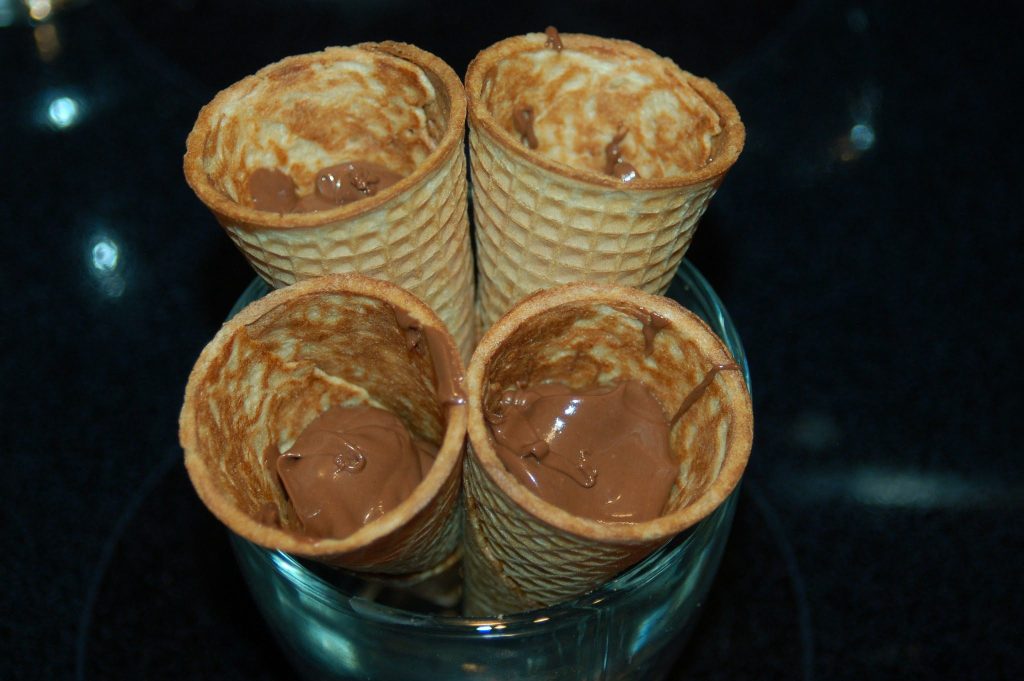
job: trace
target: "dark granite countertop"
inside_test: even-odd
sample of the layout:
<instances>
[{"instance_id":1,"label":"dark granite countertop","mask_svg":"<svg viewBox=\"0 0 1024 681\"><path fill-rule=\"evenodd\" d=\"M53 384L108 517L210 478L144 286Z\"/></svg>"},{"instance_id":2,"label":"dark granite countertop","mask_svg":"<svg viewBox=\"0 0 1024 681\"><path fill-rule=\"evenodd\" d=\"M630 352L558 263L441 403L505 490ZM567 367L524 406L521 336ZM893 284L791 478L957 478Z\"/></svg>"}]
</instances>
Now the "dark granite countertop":
<instances>
[{"instance_id":1,"label":"dark granite countertop","mask_svg":"<svg viewBox=\"0 0 1024 681\"><path fill-rule=\"evenodd\" d=\"M728 549L699 626L678 660L673 679L1024 679L1021 624L1024 619L1024 497L1021 364L1020 195L1020 22L972 3L680 2L665 5L506 3L485 10L473 3L355 2L77 2L42 21L28 22L22 2L0 0L0 227L3 231L0 376L5 473L0 479L4 550L0 558L0 678L288 679L292 675L240 581L225 533L193 494L182 467L175 424L188 370L253 274L182 179L183 143L199 108L220 88L278 58L331 45L392 38L415 43L441 56L461 74L477 50L503 37L546 27L633 39L716 81L734 99L747 127L748 144L701 224L689 256L718 290L744 339L752 369L758 433Z\"/></svg>"}]
</instances>

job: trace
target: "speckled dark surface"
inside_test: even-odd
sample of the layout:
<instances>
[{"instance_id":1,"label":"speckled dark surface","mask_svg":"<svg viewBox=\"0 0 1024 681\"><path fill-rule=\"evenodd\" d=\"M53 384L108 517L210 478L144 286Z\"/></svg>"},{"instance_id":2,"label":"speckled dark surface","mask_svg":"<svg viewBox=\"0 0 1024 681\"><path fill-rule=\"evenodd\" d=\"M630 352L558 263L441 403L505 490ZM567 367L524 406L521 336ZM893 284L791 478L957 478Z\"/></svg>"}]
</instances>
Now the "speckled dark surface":
<instances>
[{"instance_id":1,"label":"speckled dark surface","mask_svg":"<svg viewBox=\"0 0 1024 681\"><path fill-rule=\"evenodd\" d=\"M758 435L729 546L700 624L676 666L673 678L734 679L1023 678L1024 477L1022 470L1020 191L1020 21L968 4L872 2L854 3L673 3L670 10L605 1L578 9L532 2L441 12L404 0L372 3L197 2L78 4L37 28L22 20L20 2L0 2L0 159L2 432L0 595L0 678L275 679L292 677L239 579L224 533L194 496L181 467L175 422L188 369L253 274L182 180L180 161L194 115L215 91L280 56L338 44L390 38L416 43L444 58L461 74L475 51L505 36L547 26L633 39L714 80L734 99L748 128L748 145L700 226L690 257L721 294L745 342L752 368Z\"/></svg>"}]
</instances>

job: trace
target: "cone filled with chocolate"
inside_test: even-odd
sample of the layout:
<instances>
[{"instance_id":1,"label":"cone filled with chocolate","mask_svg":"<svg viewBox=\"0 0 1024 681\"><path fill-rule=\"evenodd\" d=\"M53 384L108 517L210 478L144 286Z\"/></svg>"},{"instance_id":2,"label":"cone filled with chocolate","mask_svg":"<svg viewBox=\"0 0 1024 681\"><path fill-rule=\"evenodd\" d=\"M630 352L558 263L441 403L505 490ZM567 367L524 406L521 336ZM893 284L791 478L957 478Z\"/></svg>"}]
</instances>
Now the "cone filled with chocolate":
<instances>
[{"instance_id":1,"label":"cone filled with chocolate","mask_svg":"<svg viewBox=\"0 0 1024 681\"><path fill-rule=\"evenodd\" d=\"M275 288L327 273L357 272L394 282L425 300L447 324L467 358L473 343L473 269L468 224L464 149L465 91L450 66L431 54L407 44L382 41L290 57L266 67L219 93L201 112L188 138L184 164L185 178L259 274Z\"/></svg>"},{"instance_id":2,"label":"cone filled with chocolate","mask_svg":"<svg viewBox=\"0 0 1024 681\"><path fill-rule=\"evenodd\" d=\"M470 448L465 467L466 511L464 565L467 615L495 616L553 605L593 589L710 514L735 489L748 459L752 441L752 408L744 377L725 346L699 318L669 299L618 286L578 283L538 293L519 303L484 335L467 370Z\"/></svg>"},{"instance_id":3,"label":"cone filled with chocolate","mask_svg":"<svg viewBox=\"0 0 1024 681\"><path fill-rule=\"evenodd\" d=\"M296 283L254 302L226 323L202 352L190 376L180 419L180 438L189 475L201 500L230 530L256 544L347 569L413 582L456 562L459 554L461 522L460 489L466 420L461 361L454 341L439 318L418 298L392 284L358 275L332 275Z\"/></svg>"},{"instance_id":4,"label":"cone filled with chocolate","mask_svg":"<svg viewBox=\"0 0 1024 681\"><path fill-rule=\"evenodd\" d=\"M741 152L745 133L735 106L712 82L685 72L669 60L630 42L567 33L548 32L508 38L482 51L470 64L466 76L477 249L479 320L484 329L522 297L534 291L573 281L586 280L633 286L654 294L664 293L714 192Z\"/></svg>"}]
</instances>

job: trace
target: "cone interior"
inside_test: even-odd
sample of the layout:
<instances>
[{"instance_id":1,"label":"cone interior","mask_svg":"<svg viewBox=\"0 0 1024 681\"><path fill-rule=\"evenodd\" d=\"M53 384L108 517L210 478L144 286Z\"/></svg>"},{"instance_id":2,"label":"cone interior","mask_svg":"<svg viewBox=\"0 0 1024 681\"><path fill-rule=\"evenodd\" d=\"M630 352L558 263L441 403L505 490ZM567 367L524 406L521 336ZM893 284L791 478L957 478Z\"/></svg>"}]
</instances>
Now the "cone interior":
<instances>
[{"instance_id":1,"label":"cone interior","mask_svg":"<svg viewBox=\"0 0 1024 681\"><path fill-rule=\"evenodd\" d=\"M363 161L386 167L408 179L441 144L448 131L452 104L450 88L461 86L439 59L411 46L398 43L370 43L287 58L264 68L224 90L201 112L188 143L185 174L195 190L210 207L242 214L257 222L280 217L248 206L247 181L252 172L260 168L280 170L291 176L300 195L311 193L319 170L340 162ZM391 196L410 183L400 182L374 196L349 204L356 213L378 204L380 197ZM290 215L289 219L316 223L316 215Z\"/></svg>"},{"instance_id":2,"label":"cone interior","mask_svg":"<svg viewBox=\"0 0 1024 681\"><path fill-rule=\"evenodd\" d=\"M725 346L698 318L669 300L634 293L610 298L573 301L579 294L562 294L563 303L545 308L537 297L525 301L528 307L535 303L540 310L521 320L510 334L498 341L485 363L481 404L485 413L494 412L505 389L558 381L578 390L633 379L643 382L663 406L666 418L671 419L686 397L715 365L733 362ZM700 399L682 415L670 435L670 448L679 463L679 472L662 518L633 526L603 525L599 530L597 521L574 518L564 529L637 539L652 539L656 535L668 536L699 520L725 498L738 481L749 455L752 433L751 405L741 372L732 370L720 372ZM650 355L646 351L643 320L652 310L672 322L656 334ZM486 427L474 406L470 427L475 451L480 452L480 427ZM543 519L559 526L561 513L552 513L548 504L530 504L548 515ZM527 490L507 479L500 485L521 499ZM503 466L489 446L485 455L491 465ZM475 390L477 366L470 367L469 390ZM509 327L515 311L498 324ZM630 302L631 298L645 301L639 304Z\"/></svg>"},{"instance_id":3,"label":"cone interior","mask_svg":"<svg viewBox=\"0 0 1024 681\"><path fill-rule=\"evenodd\" d=\"M606 147L621 131L628 131L620 144L623 158L635 167L643 181L684 177L699 173L719 158L727 155L729 167L742 144L742 126L732 103L710 82L683 71L671 61L630 42L575 34L562 34L563 50L546 47L544 34L531 34L499 42L479 55L466 76L471 115L492 120L493 125L525 148L513 122L516 110L527 105L533 107L533 126L538 143L535 153L554 162L596 175L606 176Z\"/></svg>"},{"instance_id":4,"label":"cone interior","mask_svg":"<svg viewBox=\"0 0 1024 681\"><path fill-rule=\"evenodd\" d=\"M191 479L207 506L234 531L255 542L304 555L334 553L360 547L386 533L403 519L425 507L457 468L464 436L464 407L453 407L446 415L438 401L433 363L428 354L410 350L405 334L397 325L393 306L373 294L373 288L389 292L388 300L399 305L427 327L445 328L423 303L396 287L360 277L373 285L361 291L325 290L319 280L311 280L274 293L248 307L231 320L204 351L191 376L182 417L181 435ZM310 421L331 406L352 406L360 403L380 407L398 415L412 435L440 446L432 468L410 497L397 508L345 538L312 542L301 535L301 527L279 482L272 457L287 449ZM280 529L260 522L267 503L274 504L280 519ZM352 275L323 280L352 280ZM459 355L451 341L451 357ZM303 289L307 292L295 296L293 289Z\"/></svg>"}]
</instances>

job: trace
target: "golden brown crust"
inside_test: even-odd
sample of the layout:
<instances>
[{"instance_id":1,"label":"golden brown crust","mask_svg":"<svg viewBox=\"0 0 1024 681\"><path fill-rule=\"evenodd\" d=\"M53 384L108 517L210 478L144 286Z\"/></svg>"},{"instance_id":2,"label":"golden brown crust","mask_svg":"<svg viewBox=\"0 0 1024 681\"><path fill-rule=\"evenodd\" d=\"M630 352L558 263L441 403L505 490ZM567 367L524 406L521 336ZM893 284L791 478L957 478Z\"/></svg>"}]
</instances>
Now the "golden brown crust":
<instances>
[{"instance_id":1,"label":"golden brown crust","mask_svg":"<svg viewBox=\"0 0 1024 681\"><path fill-rule=\"evenodd\" d=\"M248 306L224 325L202 352L189 377L178 431L187 469L197 493L210 510L235 533L260 545L350 569L393 574L425 573L448 558L458 547L459 497L467 411L466 405L451 406L444 417L433 390L434 370L428 359L409 355L406 339L395 323L391 305L406 310L425 327L437 329L450 345L451 357L458 363L458 352L442 321L421 300L393 284L354 274L314 278L271 293ZM400 415L413 432L440 445L433 467L411 495L393 510L345 538L312 540L298 533L274 474L264 463L264 449L293 437L327 403L375 401ZM281 511L281 528L259 523L259 509L269 501Z\"/></svg>"},{"instance_id":2,"label":"golden brown crust","mask_svg":"<svg viewBox=\"0 0 1024 681\"><path fill-rule=\"evenodd\" d=\"M555 529L589 540L617 545L650 544L651 548L709 515L731 493L739 481L749 457L753 434L752 405L740 371L722 371L708 392L709 397L694 407L673 431L673 449L681 459L681 481L687 479L696 489L675 489L668 513L647 523L609 524L574 516L532 494L504 468L490 442L488 426L483 415L485 405L518 377L527 383L557 380L580 386L621 378L639 378L654 392L670 415L712 366L734 361L723 342L696 316L672 300L624 287L580 282L536 293L517 304L481 338L469 366L466 379L470 404L468 428L472 456L495 486L521 509ZM635 317L652 311L670 322L656 337L652 362L645 361L642 323ZM699 458L712 449L716 431L708 426L728 419L727 440L721 462L714 457L685 461L686 455ZM684 447L684 430L696 420L711 440ZM573 357L552 352L554 348L572 349ZM718 413L708 411L712 403L722 406Z\"/></svg>"},{"instance_id":3,"label":"golden brown crust","mask_svg":"<svg viewBox=\"0 0 1024 681\"><path fill-rule=\"evenodd\" d=\"M289 57L268 66L225 89L203 108L187 140L184 167L186 180L201 200L225 221L252 229L269 228L311 228L348 219L381 208L435 172L462 142L467 103L462 84L452 69L439 58L412 45L390 41L378 43L364 43L350 47L332 47L320 52ZM212 170L208 167L218 133L218 121L224 110L261 87L267 87L271 93L294 89L300 92L305 83L313 83L321 90L330 82L318 83L313 70L338 61L349 61L374 69L372 79L385 89L400 92L412 86L418 73L424 76L435 89L436 103L426 96L425 106L437 105L444 129L432 150L413 167L401 168L407 175L400 181L375 195L326 211L282 214L259 210L241 202L226 192L221 176L227 172L238 173L244 170L236 168ZM307 121L302 120L302 110L298 108L290 120L298 133L315 142L330 145L337 139L317 139L323 128L311 109ZM280 104L274 96L265 96L262 101L250 102L249 106L276 107ZM366 121L353 121L352 130L365 125ZM275 153L287 160L287 150L282 148ZM228 128L223 134L238 134L237 128ZM302 171L307 174L316 170L307 168Z\"/></svg>"},{"instance_id":4,"label":"golden brown crust","mask_svg":"<svg viewBox=\"0 0 1024 681\"><path fill-rule=\"evenodd\" d=\"M532 33L503 40L481 51L469 65L465 80L470 125L482 130L519 156L551 172L584 183L629 192L648 190L687 187L711 180L718 181L735 162L742 150L745 138L745 129L732 101L710 81L683 71L670 60L631 42L579 34L560 34L564 48L562 54L575 51L596 55L609 61L628 60L635 64L635 68L677 80L681 89L691 87L718 116L721 130L715 135L710 162L689 171L660 177L641 177L627 184L595 169L583 168L554 160L540 151L531 149L520 141L509 128L495 119L485 101L484 92L489 76L501 63L528 53L555 53L545 46L546 36L542 33ZM609 139L617 131L609 124L607 132Z\"/></svg>"},{"instance_id":5,"label":"golden brown crust","mask_svg":"<svg viewBox=\"0 0 1024 681\"><path fill-rule=\"evenodd\" d=\"M413 46L394 42L364 44L291 57L271 65L220 92L200 113L187 142L184 168L187 181L260 276L275 288L328 273L357 272L399 284L428 302L454 333L467 360L474 340L473 267L469 230L464 146L466 103L461 81L442 60ZM305 194L321 168L345 161L371 161L407 176L373 196L320 212L280 214L251 207L247 202L249 174L260 168L285 170Z\"/></svg>"},{"instance_id":6,"label":"golden brown crust","mask_svg":"<svg viewBox=\"0 0 1024 681\"><path fill-rule=\"evenodd\" d=\"M480 326L485 329L528 293L581 279L636 287L649 293L664 294L713 195L742 149L745 130L733 104L712 83L683 72L672 62L630 42L564 33L561 53L546 47L544 33L507 38L481 52L471 64L466 74L477 259L477 309ZM607 145L625 129L621 157L638 168L640 178L627 183L604 173ZM515 133L512 113L525 103L535 107L535 131L540 147L531 151Z\"/></svg>"}]
</instances>

